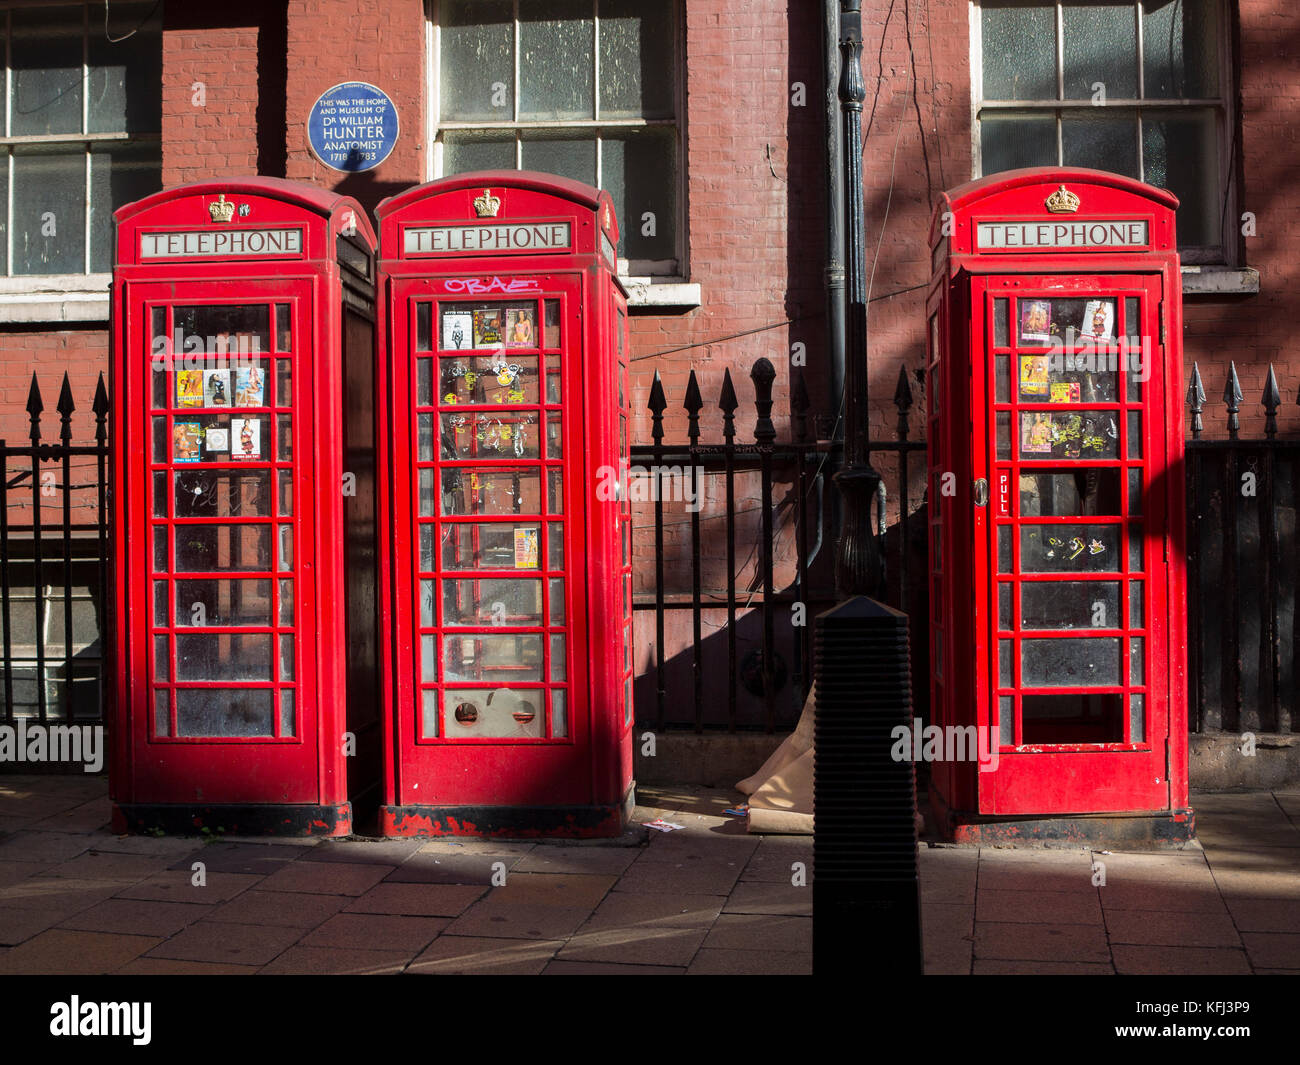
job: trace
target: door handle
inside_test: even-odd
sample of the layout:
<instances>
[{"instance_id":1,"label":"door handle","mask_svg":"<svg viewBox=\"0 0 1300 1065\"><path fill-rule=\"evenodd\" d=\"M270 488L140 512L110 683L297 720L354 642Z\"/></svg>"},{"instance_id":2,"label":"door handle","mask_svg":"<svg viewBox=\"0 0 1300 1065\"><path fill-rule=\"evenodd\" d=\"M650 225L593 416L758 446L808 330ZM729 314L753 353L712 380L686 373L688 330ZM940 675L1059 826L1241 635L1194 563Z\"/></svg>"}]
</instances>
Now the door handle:
<instances>
[{"instance_id":1,"label":"door handle","mask_svg":"<svg viewBox=\"0 0 1300 1065\"><path fill-rule=\"evenodd\" d=\"M986 478L977 478L973 484L973 496L975 505L982 507L987 506L989 499L989 486Z\"/></svg>"}]
</instances>

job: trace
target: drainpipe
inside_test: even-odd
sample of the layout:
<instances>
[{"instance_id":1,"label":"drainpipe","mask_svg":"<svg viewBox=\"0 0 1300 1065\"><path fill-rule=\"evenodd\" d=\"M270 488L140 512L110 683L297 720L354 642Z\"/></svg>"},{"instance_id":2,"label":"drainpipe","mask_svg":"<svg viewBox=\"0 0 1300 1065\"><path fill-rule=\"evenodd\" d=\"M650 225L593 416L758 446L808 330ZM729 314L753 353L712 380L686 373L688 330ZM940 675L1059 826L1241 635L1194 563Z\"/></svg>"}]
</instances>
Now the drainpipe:
<instances>
[{"instance_id":1,"label":"drainpipe","mask_svg":"<svg viewBox=\"0 0 1300 1065\"><path fill-rule=\"evenodd\" d=\"M827 341L830 360L829 373L830 416L833 424L832 443L843 443L843 421L837 417L840 397L844 395L845 334L845 277L843 253L844 196L842 167L843 159L839 96L839 0L823 0L825 87L825 128L827 195L827 216L825 280L827 292ZM832 472L839 466L838 456L833 455L830 461ZM838 512L838 494L834 506Z\"/></svg>"}]
</instances>

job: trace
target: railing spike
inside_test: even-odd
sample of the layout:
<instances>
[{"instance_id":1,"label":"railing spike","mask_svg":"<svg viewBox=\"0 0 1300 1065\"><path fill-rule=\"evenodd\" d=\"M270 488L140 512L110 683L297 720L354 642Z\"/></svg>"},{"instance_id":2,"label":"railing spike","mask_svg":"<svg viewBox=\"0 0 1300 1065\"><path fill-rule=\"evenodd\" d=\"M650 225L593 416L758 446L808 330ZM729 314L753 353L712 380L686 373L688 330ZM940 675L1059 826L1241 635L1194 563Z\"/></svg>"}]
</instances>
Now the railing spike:
<instances>
[{"instance_id":1,"label":"railing spike","mask_svg":"<svg viewBox=\"0 0 1300 1065\"><path fill-rule=\"evenodd\" d=\"M1187 399L1192 417L1191 431L1195 440L1203 430L1202 412L1206 397L1200 373L1198 364L1194 361L1192 377L1188 388Z\"/></svg>"},{"instance_id":2,"label":"railing spike","mask_svg":"<svg viewBox=\"0 0 1300 1065\"><path fill-rule=\"evenodd\" d=\"M1276 415L1281 402L1281 398L1273 365L1270 363L1263 396L1263 404L1265 408L1265 429L1266 437L1271 438L1275 436L1277 431Z\"/></svg>"},{"instance_id":3,"label":"railing spike","mask_svg":"<svg viewBox=\"0 0 1300 1065\"><path fill-rule=\"evenodd\" d=\"M900 412L910 410L914 403L914 397L905 367L900 366L899 374L893 399Z\"/></svg>"},{"instance_id":4,"label":"railing spike","mask_svg":"<svg viewBox=\"0 0 1300 1065\"><path fill-rule=\"evenodd\" d=\"M110 405L102 371L99 375L92 407L96 420L95 438L97 442L103 443L107 438L106 420L110 410Z\"/></svg>"},{"instance_id":5,"label":"railing spike","mask_svg":"<svg viewBox=\"0 0 1300 1065\"><path fill-rule=\"evenodd\" d=\"M755 430L755 441L761 444L771 444L776 435L775 427L770 416L773 403L772 394L776 373L772 364L766 357L760 357L751 369L750 375L755 387L757 415Z\"/></svg>"},{"instance_id":6,"label":"railing spike","mask_svg":"<svg viewBox=\"0 0 1300 1065\"><path fill-rule=\"evenodd\" d=\"M704 404L698 384L696 373L693 368L690 372L683 407L688 413L688 436L693 445L698 443L700 434L699 413Z\"/></svg>"},{"instance_id":7,"label":"railing spike","mask_svg":"<svg viewBox=\"0 0 1300 1065\"><path fill-rule=\"evenodd\" d=\"M729 416L733 415L739 404L731 377L729 367L724 372L724 378L718 405L725 415Z\"/></svg>"},{"instance_id":8,"label":"railing spike","mask_svg":"<svg viewBox=\"0 0 1300 1065\"><path fill-rule=\"evenodd\" d=\"M71 444L71 419L75 406L68 373L64 372L59 398L56 407L60 415L60 438L66 446Z\"/></svg>"},{"instance_id":9,"label":"railing spike","mask_svg":"<svg viewBox=\"0 0 1300 1065\"><path fill-rule=\"evenodd\" d=\"M656 369L654 376L647 405L652 413L652 438L656 444L661 443L664 435L663 418L663 412L668 407L659 371Z\"/></svg>"},{"instance_id":10,"label":"railing spike","mask_svg":"<svg viewBox=\"0 0 1300 1065\"><path fill-rule=\"evenodd\" d=\"M1230 361L1230 371L1225 387L1223 397L1228 409L1228 431L1231 439L1236 439L1240 428L1238 413L1243 396L1234 361Z\"/></svg>"},{"instance_id":11,"label":"railing spike","mask_svg":"<svg viewBox=\"0 0 1300 1065\"><path fill-rule=\"evenodd\" d=\"M44 408L36 375L33 371L26 408L30 418L31 426L29 435L34 444L40 440L40 432L39 423L41 414Z\"/></svg>"}]
</instances>

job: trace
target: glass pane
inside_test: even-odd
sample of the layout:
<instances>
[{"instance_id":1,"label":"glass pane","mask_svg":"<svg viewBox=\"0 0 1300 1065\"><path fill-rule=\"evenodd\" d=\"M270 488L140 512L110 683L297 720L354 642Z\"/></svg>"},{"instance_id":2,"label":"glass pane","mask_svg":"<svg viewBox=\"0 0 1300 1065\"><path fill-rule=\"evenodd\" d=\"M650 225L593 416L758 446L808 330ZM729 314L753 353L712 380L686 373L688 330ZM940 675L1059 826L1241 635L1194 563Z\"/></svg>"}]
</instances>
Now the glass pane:
<instances>
[{"instance_id":1,"label":"glass pane","mask_svg":"<svg viewBox=\"0 0 1300 1065\"><path fill-rule=\"evenodd\" d=\"M267 634L242 634L207 633L199 635L177 635L176 640L176 671L178 680L270 680L272 659L271 635Z\"/></svg>"},{"instance_id":2,"label":"glass pane","mask_svg":"<svg viewBox=\"0 0 1300 1065\"><path fill-rule=\"evenodd\" d=\"M136 145L93 146L91 154L91 181L90 194L91 216L91 271L106 272L112 269L114 227L112 214L115 209L161 189L161 150L157 143ZM160 97L155 80L151 95L156 102Z\"/></svg>"},{"instance_id":3,"label":"glass pane","mask_svg":"<svg viewBox=\"0 0 1300 1065\"><path fill-rule=\"evenodd\" d=\"M168 586L166 581L155 581L154 586L154 624L158 626L167 626L169 617L168 604Z\"/></svg>"},{"instance_id":4,"label":"glass pane","mask_svg":"<svg viewBox=\"0 0 1300 1065\"><path fill-rule=\"evenodd\" d=\"M158 681L167 681L169 677L170 662L169 661L168 640L166 636L154 636L154 679Z\"/></svg>"},{"instance_id":5,"label":"glass pane","mask_svg":"<svg viewBox=\"0 0 1300 1065\"><path fill-rule=\"evenodd\" d=\"M443 0L439 9L440 52L439 57L441 118L452 121L493 120L507 121L513 119L514 97L514 32L511 0Z\"/></svg>"},{"instance_id":6,"label":"glass pane","mask_svg":"<svg viewBox=\"0 0 1300 1065\"><path fill-rule=\"evenodd\" d=\"M1012 603L1013 593L1013 586L1005 583L998 585L999 607L999 630L1010 630L1014 628Z\"/></svg>"},{"instance_id":7,"label":"glass pane","mask_svg":"<svg viewBox=\"0 0 1300 1065\"><path fill-rule=\"evenodd\" d=\"M152 422L152 461L159 462L165 462L169 461L167 422L166 417L153 417Z\"/></svg>"},{"instance_id":8,"label":"glass pane","mask_svg":"<svg viewBox=\"0 0 1300 1065\"><path fill-rule=\"evenodd\" d=\"M1129 513L1137 515L1141 515L1142 509L1141 470L1134 467L1128 471L1129 493Z\"/></svg>"},{"instance_id":9,"label":"glass pane","mask_svg":"<svg viewBox=\"0 0 1300 1065\"><path fill-rule=\"evenodd\" d=\"M538 513L540 509L540 478L537 470L518 469L449 467L441 470L441 512L445 515L502 515Z\"/></svg>"},{"instance_id":10,"label":"glass pane","mask_svg":"<svg viewBox=\"0 0 1300 1065\"><path fill-rule=\"evenodd\" d=\"M980 117L980 145L983 176L1025 167L1053 165L1057 163L1056 117L1048 115L1018 114L991 114L985 110ZM1056 93L1053 84L1052 97Z\"/></svg>"},{"instance_id":11,"label":"glass pane","mask_svg":"<svg viewBox=\"0 0 1300 1065\"><path fill-rule=\"evenodd\" d=\"M274 309L276 328L276 350L280 352L292 352L292 321L290 304L277 304Z\"/></svg>"},{"instance_id":12,"label":"glass pane","mask_svg":"<svg viewBox=\"0 0 1300 1065\"><path fill-rule=\"evenodd\" d=\"M527 5L520 10L520 91L519 118L526 121L594 118L593 89L594 63L594 25L590 0L549 0L545 5Z\"/></svg>"},{"instance_id":13,"label":"glass pane","mask_svg":"<svg viewBox=\"0 0 1300 1065\"><path fill-rule=\"evenodd\" d=\"M13 274L85 273L86 158L84 150L79 149L53 151L13 150ZM15 107L14 122L19 119Z\"/></svg>"},{"instance_id":14,"label":"glass pane","mask_svg":"<svg viewBox=\"0 0 1300 1065\"><path fill-rule=\"evenodd\" d=\"M283 570L289 570L293 568L293 533L292 526L288 524L282 524L278 526L279 532L279 562L278 569Z\"/></svg>"},{"instance_id":15,"label":"glass pane","mask_svg":"<svg viewBox=\"0 0 1300 1065\"><path fill-rule=\"evenodd\" d=\"M420 585L419 610L420 626L425 628L432 627L435 623L435 610L436 606L434 589L435 585L432 580L421 580Z\"/></svg>"},{"instance_id":16,"label":"glass pane","mask_svg":"<svg viewBox=\"0 0 1300 1065\"><path fill-rule=\"evenodd\" d=\"M1049 5L1030 8L986 3L981 6L983 93L985 99L1006 100L1057 99L1055 29L1054 11Z\"/></svg>"},{"instance_id":17,"label":"glass pane","mask_svg":"<svg viewBox=\"0 0 1300 1065\"><path fill-rule=\"evenodd\" d=\"M162 737L171 736L170 709L170 692L166 690L156 690L154 694L154 735Z\"/></svg>"},{"instance_id":18,"label":"glass pane","mask_svg":"<svg viewBox=\"0 0 1300 1065\"><path fill-rule=\"evenodd\" d=\"M294 621L294 604L293 581L289 579L279 580L280 614L279 624L284 625L292 625Z\"/></svg>"},{"instance_id":19,"label":"glass pane","mask_svg":"<svg viewBox=\"0 0 1300 1065\"><path fill-rule=\"evenodd\" d=\"M417 418L417 459L421 462L430 462L434 461L433 444L433 424L434 416L430 414L419 414ZM444 416L444 425L464 424L467 419L463 416ZM451 454L447 457L457 457L453 448ZM448 424L448 418L453 420Z\"/></svg>"},{"instance_id":20,"label":"glass pane","mask_svg":"<svg viewBox=\"0 0 1300 1065\"><path fill-rule=\"evenodd\" d=\"M295 651L293 634L281 634L279 638L280 653L279 657L280 667L279 680L284 681L293 681L295 677Z\"/></svg>"},{"instance_id":21,"label":"glass pane","mask_svg":"<svg viewBox=\"0 0 1300 1065\"><path fill-rule=\"evenodd\" d=\"M1217 0L1142 0L1144 71L1144 96L1152 98L1175 98L1204 99L1218 96L1218 41L1221 33Z\"/></svg>"},{"instance_id":22,"label":"glass pane","mask_svg":"<svg viewBox=\"0 0 1300 1065\"><path fill-rule=\"evenodd\" d=\"M269 580L251 579L214 579L182 580L176 582L175 607L175 624L179 627L271 625L271 584Z\"/></svg>"},{"instance_id":23,"label":"glass pane","mask_svg":"<svg viewBox=\"0 0 1300 1065\"><path fill-rule=\"evenodd\" d=\"M675 130L652 127L642 130L607 134L603 139L601 163L602 185L611 194L620 228L619 255L631 260L669 261L675 257L677 144Z\"/></svg>"},{"instance_id":24,"label":"glass pane","mask_svg":"<svg viewBox=\"0 0 1300 1065\"><path fill-rule=\"evenodd\" d=\"M88 39L88 128L90 132L159 132L161 128L161 46L162 5L146 3L113 3L107 12L109 22L105 28L103 16L92 9ZM134 197L128 197L117 202L118 207Z\"/></svg>"},{"instance_id":25,"label":"glass pane","mask_svg":"<svg viewBox=\"0 0 1300 1065\"><path fill-rule=\"evenodd\" d=\"M563 477L562 470L558 468L548 468L547 475L548 492L547 497L547 504L548 512L554 514L563 513Z\"/></svg>"},{"instance_id":26,"label":"glass pane","mask_svg":"<svg viewBox=\"0 0 1300 1065\"><path fill-rule=\"evenodd\" d=\"M538 357L503 353L440 359L440 403L448 405L459 404L487 404L500 405L533 404L539 402Z\"/></svg>"},{"instance_id":27,"label":"glass pane","mask_svg":"<svg viewBox=\"0 0 1300 1065\"><path fill-rule=\"evenodd\" d=\"M998 685L1002 687L1011 687L1015 684L1013 651L1014 645L1014 640L999 640L999 666Z\"/></svg>"},{"instance_id":28,"label":"glass pane","mask_svg":"<svg viewBox=\"0 0 1300 1065\"><path fill-rule=\"evenodd\" d=\"M269 516L271 512L270 473L266 470L245 472L222 469L192 469L174 471L175 512L177 517L246 517ZM206 445L216 434L211 429L203 437Z\"/></svg>"},{"instance_id":29,"label":"glass pane","mask_svg":"<svg viewBox=\"0 0 1300 1065\"><path fill-rule=\"evenodd\" d=\"M11 130L14 136L78 133L82 131L83 85L83 39L84 11L81 5L62 7L25 7L12 10L10 61L12 69ZM156 79L152 91L157 94Z\"/></svg>"},{"instance_id":30,"label":"glass pane","mask_svg":"<svg viewBox=\"0 0 1300 1065\"><path fill-rule=\"evenodd\" d=\"M565 637L560 634L551 634L550 639L550 668L552 681L562 681L566 679L566 656Z\"/></svg>"},{"instance_id":31,"label":"glass pane","mask_svg":"<svg viewBox=\"0 0 1300 1065\"><path fill-rule=\"evenodd\" d=\"M602 0L599 10L600 92L600 118L670 117L674 114L675 51L672 33L672 4L644 4L642 0Z\"/></svg>"},{"instance_id":32,"label":"glass pane","mask_svg":"<svg viewBox=\"0 0 1300 1065\"><path fill-rule=\"evenodd\" d=\"M1019 300L1019 342L1026 346L1065 346L1068 351L1075 345L1084 345L1086 350L1074 354L1067 363L1058 354L1047 365L1053 372L1085 373L1114 373L1120 366L1119 353L1108 351L1110 345L1102 346L1090 342L1115 339L1116 303L1115 298L1064 298L1046 299L1037 298ZM1112 392L1104 398L1114 398ZM1113 381L1107 387L1114 388Z\"/></svg>"},{"instance_id":33,"label":"glass pane","mask_svg":"<svg viewBox=\"0 0 1300 1065\"><path fill-rule=\"evenodd\" d=\"M292 364L289 360L281 359L276 362L277 380L277 405L281 407L292 407Z\"/></svg>"},{"instance_id":34,"label":"glass pane","mask_svg":"<svg viewBox=\"0 0 1300 1065\"><path fill-rule=\"evenodd\" d=\"M1059 637L1050 639L1027 639L1021 641L1021 684L1026 687L1067 687L1091 685L1120 685L1120 640L1113 638L1080 639Z\"/></svg>"},{"instance_id":35,"label":"glass pane","mask_svg":"<svg viewBox=\"0 0 1300 1065\"><path fill-rule=\"evenodd\" d=\"M563 625L565 621L565 582L563 578L551 578L549 582L550 625Z\"/></svg>"},{"instance_id":36,"label":"glass pane","mask_svg":"<svg viewBox=\"0 0 1300 1065\"><path fill-rule=\"evenodd\" d=\"M420 694L421 698L421 733L423 737L432 738L439 736L437 712L437 704L438 692L433 689L423 689Z\"/></svg>"},{"instance_id":37,"label":"glass pane","mask_svg":"<svg viewBox=\"0 0 1300 1065\"><path fill-rule=\"evenodd\" d=\"M541 454L536 413L495 412L474 414L445 414L441 416L441 457L445 459L490 458L537 458ZM420 434L421 459L425 459L424 448L425 419L432 416L421 415Z\"/></svg>"},{"instance_id":38,"label":"glass pane","mask_svg":"<svg viewBox=\"0 0 1300 1065\"><path fill-rule=\"evenodd\" d=\"M1120 485L1120 472L1115 469L1088 468L1069 472L1041 472L1022 471L1019 478L1020 516L1027 517L1118 516L1121 512Z\"/></svg>"},{"instance_id":39,"label":"glass pane","mask_svg":"<svg viewBox=\"0 0 1300 1065\"><path fill-rule=\"evenodd\" d=\"M1010 385L1009 380L1010 376L1009 369L1010 357L1005 355L994 356L995 368L995 401L1002 403L1010 402Z\"/></svg>"},{"instance_id":40,"label":"glass pane","mask_svg":"<svg viewBox=\"0 0 1300 1065\"><path fill-rule=\"evenodd\" d=\"M492 569L535 569L538 565L540 526L536 524L493 523L448 523L442 527L442 567L449 570ZM429 563L421 568L433 569L431 557Z\"/></svg>"},{"instance_id":41,"label":"glass pane","mask_svg":"<svg viewBox=\"0 0 1300 1065\"><path fill-rule=\"evenodd\" d=\"M268 689L177 689L176 694L178 736L270 736L274 734L273 725L272 691Z\"/></svg>"},{"instance_id":42,"label":"glass pane","mask_svg":"<svg viewBox=\"0 0 1300 1065\"><path fill-rule=\"evenodd\" d=\"M998 411L996 414L997 458L1006 460L1011 458L1011 411Z\"/></svg>"},{"instance_id":43,"label":"glass pane","mask_svg":"<svg viewBox=\"0 0 1300 1065\"><path fill-rule=\"evenodd\" d=\"M503 684L516 681L542 681L542 636L538 634L477 635L444 637L444 679L448 682L487 682Z\"/></svg>"},{"instance_id":44,"label":"glass pane","mask_svg":"<svg viewBox=\"0 0 1300 1065\"><path fill-rule=\"evenodd\" d=\"M448 131L443 134L443 164L444 176L481 170L516 169L516 147L514 134L508 132Z\"/></svg>"},{"instance_id":45,"label":"glass pane","mask_svg":"<svg viewBox=\"0 0 1300 1065\"><path fill-rule=\"evenodd\" d=\"M596 181L596 146L594 137L561 137L541 135L526 135L521 140L522 168L564 176L593 186Z\"/></svg>"},{"instance_id":46,"label":"glass pane","mask_svg":"<svg viewBox=\"0 0 1300 1065\"><path fill-rule=\"evenodd\" d=\"M546 387L545 392L545 403L550 404L560 404L562 392L560 356L545 356Z\"/></svg>"},{"instance_id":47,"label":"glass pane","mask_svg":"<svg viewBox=\"0 0 1300 1065\"><path fill-rule=\"evenodd\" d=\"M1097 115L1082 113L1067 113L1062 118L1062 149L1063 165L1102 168L1134 178L1138 177L1136 116L1129 114L1116 114Z\"/></svg>"},{"instance_id":48,"label":"glass pane","mask_svg":"<svg viewBox=\"0 0 1300 1065\"><path fill-rule=\"evenodd\" d=\"M1021 627L1027 629L1119 628L1123 625L1119 605L1120 599L1120 582L1076 582L1072 581L1026 582L1021 585L1022 614Z\"/></svg>"},{"instance_id":49,"label":"glass pane","mask_svg":"<svg viewBox=\"0 0 1300 1065\"><path fill-rule=\"evenodd\" d=\"M218 354L249 354L264 353L270 351L270 308L264 305L196 305L173 307L173 343L178 351ZM235 401L236 406L265 406L265 381L266 363L260 361L252 365L261 372L260 378L246 366L240 371L243 375L236 383L236 389L244 394L244 402Z\"/></svg>"},{"instance_id":50,"label":"glass pane","mask_svg":"<svg viewBox=\"0 0 1300 1065\"><path fill-rule=\"evenodd\" d=\"M1118 454L1118 428L1115 414L1110 412L1092 412L1081 414L1034 412L1020 414L1020 455L1022 459L1073 459L1082 460L1116 458Z\"/></svg>"},{"instance_id":51,"label":"glass pane","mask_svg":"<svg viewBox=\"0 0 1300 1065\"><path fill-rule=\"evenodd\" d=\"M1170 189L1181 201L1175 219L1179 246L1217 247L1221 244L1220 217L1223 196L1219 183L1218 135L1213 111L1187 111L1175 116L1143 112L1143 156L1146 183Z\"/></svg>"},{"instance_id":52,"label":"glass pane","mask_svg":"<svg viewBox=\"0 0 1300 1065\"><path fill-rule=\"evenodd\" d=\"M416 404L423 406L428 406L434 404L433 388L432 359L423 358L417 360L417 375Z\"/></svg>"},{"instance_id":53,"label":"glass pane","mask_svg":"<svg viewBox=\"0 0 1300 1065\"><path fill-rule=\"evenodd\" d=\"M547 458L558 459L563 457L562 434L562 419L560 413L554 413L547 416L546 420Z\"/></svg>"},{"instance_id":54,"label":"glass pane","mask_svg":"<svg viewBox=\"0 0 1300 1065\"><path fill-rule=\"evenodd\" d=\"M1009 344L1009 299L1002 297L994 300L994 340L996 346L1005 346ZM932 318L932 327L937 323Z\"/></svg>"},{"instance_id":55,"label":"glass pane","mask_svg":"<svg viewBox=\"0 0 1300 1065\"><path fill-rule=\"evenodd\" d=\"M1119 544L1120 527L1113 525L1065 525L1038 526L1030 525L1021 527L1021 569L1025 572L1113 572L1120 570Z\"/></svg>"},{"instance_id":56,"label":"glass pane","mask_svg":"<svg viewBox=\"0 0 1300 1065\"><path fill-rule=\"evenodd\" d=\"M1118 693L1063 693L1049 695L1043 694L1022 696L1022 743L1026 745L1066 743L1102 743L1123 741L1123 695Z\"/></svg>"},{"instance_id":57,"label":"glass pane","mask_svg":"<svg viewBox=\"0 0 1300 1065\"><path fill-rule=\"evenodd\" d=\"M443 625L448 626L475 625L524 626L542 623L542 596L541 581L533 579L459 579L443 581Z\"/></svg>"},{"instance_id":58,"label":"glass pane","mask_svg":"<svg viewBox=\"0 0 1300 1065\"><path fill-rule=\"evenodd\" d=\"M552 714L551 736L558 738L567 737L567 694L564 689L551 691Z\"/></svg>"},{"instance_id":59,"label":"glass pane","mask_svg":"<svg viewBox=\"0 0 1300 1065\"><path fill-rule=\"evenodd\" d=\"M174 530L176 569L180 572L219 572L225 570L268 570L271 565L271 531L269 525L248 523L232 524L177 525Z\"/></svg>"},{"instance_id":60,"label":"glass pane","mask_svg":"<svg viewBox=\"0 0 1300 1065\"><path fill-rule=\"evenodd\" d=\"M1143 694L1134 693L1129 696L1130 716L1130 742L1135 743L1145 742L1145 726L1144 703L1145 698Z\"/></svg>"},{"instance_id":61,"label":"glass pane","mask_svg":"<svg viewBox=\"0 0 1300 1065\"><path fill-rule=\"evenodd\" d=\"M1129 547L1129 570L1135 572L1141 572L1144 568L1143 545L1144 547L1143 530L1142 525L1135 525L1130 532Z\"/></svg>"},{"instance_id":62,"label":"glass pane","mask_svg":"<svg viewBox=\"0 0 1300 1065\"><path fill-rule=\"evenodd\" d=\"M1144 684L1144 640L1140 637L1133 637L1129 639L1130 657L1130 684L1140 686Z\"/></svg>"},{"instance_id":63,"label":"glass pane","mask_svg":"<svg viewBox=\"0 0 1300 1065\"><path fill-rule=\"evenodd\" d=\"M1131 2L1113 3L1090 5L1065 4L1062 9L1062 38L1064 73L1064 94L1066 99L1092 99L1099 90L1093 86L1100 82L1106 98L1127 99L1137 98L1137 38L1135 9Z\"/></svg>"},{"instance_id":64,"label":"glass pane","mask_svg":"<svg viewBox=\"0 0 1300 1065\"><path fill-rule=\"evenodd\" d=\"M443 696L443 711L448 739L486 737L541 738L545 735L545 718L541 710L544 691L536 689L513 690L501 686L495 690L475 689L448 689Z\"/></svg>"},{"instance_id":65,"label":"glass pane","mask_svg":"<svg viewBox=\"0 0 1300 1065\"><path fill-rule=\"evenodd\" d=\"M561 340L560 317L560 301L556 299L546 299L544 303L544 347L549 348L556 348L560 346Z\"/></svg>"},{"instance_id":66,"label":"glass pane","mask_svg":"<svg viewBox=\"0 0 1300 1065\"><path fill-rule=\"evenodd\" d=\"M551 522L548 527L548 568L552 570L562 570L564 565L564 555L563 524L558 522Z\"/></svg>"},{"instance_id":67,"label":"glass pane","mask_svg":"<svg viewBox=\"0 0 1300 1065\"><path fill-rule=\"evenodd\" d=\"M1009 574L1013 572L1013 539L1013 528L1008 525L999 525L998 530L998 568L1000 573Z\"/></svg>"},{"instance_id":68,"label":"glass pane","mask_svg":"<svg viewBox=\"0 0 1300 1065\"><path fill-rule=\"evenodd\" d=\"M1140 582L1129 582L1129 625L1134 628L1144 627L1144 585Z\"/></svg>"},{"instance_id":69,"label":"glass pane","mask_svg":"<svg viewBox=\"0 0 1300 1065\"><path fill-rule=\"evenodd\" d=\"M279 495L277 513L282 516L291 516L293 512L293 470L279 470L277 472Z\"/></svg>"},{"instance_id":70,"label":"glass pane","mask_svg":"<svg viewBox=\"0 0 1300 1065\"><path fill-rule=\"evenodd\" d=\"M437 682L437 662L436 637L431 635L421 637L420 658L421 666L420 677L423 682Z\"/></svg>"},{"instance_id":71,"label":"glass pane","mask_svg":"<svg viewBox=\"0 0 1300 1065\"><path fill-rule=\"evenodd\" d=\"M281 736L291 737L295 735L295 690L288 688L281 688L280 693L281 712L280 721L280 732Z\"/></svg>"},{"instance_id":72,"label":"glass pane","mask_svg":"<svg viewBox=\"0 0 1300 1065\"><path fill-rule=\"evenodd\" d=\"M167 476L166 472L154 472L153 477L153 516L158 517L167 517L167 492L166 488Z\"/></svg>"},{"instance_id":73,"label":"glass pane","mask_svg":"<svg viewBox=\"0 0 1300 1065\"><path fill-rule=\"evenodd\" d=\"M1010 746L1014 744L1014 696L1000 696L999 701L999 743L1004 746Z\"/></svg>"}]
</instances>

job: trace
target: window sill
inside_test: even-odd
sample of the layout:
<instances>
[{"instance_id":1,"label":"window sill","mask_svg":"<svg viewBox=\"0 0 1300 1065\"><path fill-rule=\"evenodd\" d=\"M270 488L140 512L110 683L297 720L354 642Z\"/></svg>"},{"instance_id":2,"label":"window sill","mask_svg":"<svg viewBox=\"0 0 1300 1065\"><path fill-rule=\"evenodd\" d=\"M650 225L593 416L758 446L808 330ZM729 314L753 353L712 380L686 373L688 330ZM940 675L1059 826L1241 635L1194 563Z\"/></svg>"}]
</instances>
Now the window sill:
<instances>
[{"instance_id":1,"label":"window sill","mask_svg":"<svg viewBox=\"0 0 1300 1065\"><path fill-rule=\"evenodd\" d=\"M1183 296L1210 295L1246 295L1259 293L1259 271L1252 268L1234 268L1221 266L1183 265L1181 269Z\"/></svg>"},{"instance_id":2,"label":"window sill","mask_svg":"<svg viewBox=\"0 0 1300 1065\"><path fill-rule=\"evenodd\" d=\"M45 275L0 278L0 323L108 322L109 313L111 274L105 273L85 275Z\"/></svg>"},{"instance_id":3,"label":"window sill","mask_svg":"<svg viewBox=\"0 0 1300 1065\"><path fill-rule=\"evenodd\" d=\"M701 305L701 286L697 283L689 283L679 278L651 276L630 276L620 275L619 279L627 290L629 308L694 309Z\"/></svg>"}]
</instances>

